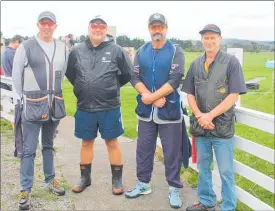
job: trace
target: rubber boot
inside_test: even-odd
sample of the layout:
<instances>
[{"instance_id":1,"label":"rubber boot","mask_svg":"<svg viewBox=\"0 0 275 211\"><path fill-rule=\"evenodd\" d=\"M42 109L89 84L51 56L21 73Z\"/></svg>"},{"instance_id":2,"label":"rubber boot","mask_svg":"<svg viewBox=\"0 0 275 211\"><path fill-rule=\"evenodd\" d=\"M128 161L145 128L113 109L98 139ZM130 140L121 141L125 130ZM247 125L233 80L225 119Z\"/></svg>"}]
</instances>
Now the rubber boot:
<instances>
[{"instance_id":1,"label":"rubber boot","mask_svg":"<svg viewBox=\"0 0 275 211\"><path fill-rule=\"evenodd\" d=\"M123 165L111 165L112 175L112 191L114 195L120 195L124 193L122 181L122 177Z\"/></svg>"},{"instance_id":2,"label":"rubber boot","mask_svg":"<svg viewBox=\"0 0 275 211\"><path fill-rule=\"evenodd\" d=\"M72 188L72 191L75 193L80 193L86 189L87 187L91 185L91 164L80 164L81 177L79 183Z\"/></svg>"}]
</instances>

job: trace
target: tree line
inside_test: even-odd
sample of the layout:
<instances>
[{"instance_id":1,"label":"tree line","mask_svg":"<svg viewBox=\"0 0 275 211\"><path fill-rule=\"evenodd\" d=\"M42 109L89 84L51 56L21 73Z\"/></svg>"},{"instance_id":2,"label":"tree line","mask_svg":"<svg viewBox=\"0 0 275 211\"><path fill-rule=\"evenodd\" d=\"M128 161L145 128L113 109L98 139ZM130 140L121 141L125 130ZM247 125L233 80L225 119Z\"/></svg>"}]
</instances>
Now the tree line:
<instances>
[{"instance_id":1,"label":"tree line","mask_svg":"<svg viewBox=\"0 0 275 211\"><path fill-rule=\"evenodd\" d=\"M242 48L247 52L256 52L256 53L264 51L275 51L274 48L274 42L270 44L268 44L258 43L254 41L231 39L226 39L222 41L221 48L225 50L228 48ZM181 46L181 47L184 51L195 52L199 52L203 51L203 49L201 41L197 40L183 40L176 38L169 38L172 42ZM138 38L134 38L132 39L125 35L121 35L116 37L116 43L121 46L124 47L132 47L136 50L145 44L146 40ZM75 43L79 43L84 42L86 38L87 40L88 35L79 35L81 36L75 37ZM5 45L7 46L12 38L5 38ZM27 36L21 36L26 40L30 38L31 37ZM63 39L62 35L57 39L63 40Z\"/></svg>"}]
</instances>

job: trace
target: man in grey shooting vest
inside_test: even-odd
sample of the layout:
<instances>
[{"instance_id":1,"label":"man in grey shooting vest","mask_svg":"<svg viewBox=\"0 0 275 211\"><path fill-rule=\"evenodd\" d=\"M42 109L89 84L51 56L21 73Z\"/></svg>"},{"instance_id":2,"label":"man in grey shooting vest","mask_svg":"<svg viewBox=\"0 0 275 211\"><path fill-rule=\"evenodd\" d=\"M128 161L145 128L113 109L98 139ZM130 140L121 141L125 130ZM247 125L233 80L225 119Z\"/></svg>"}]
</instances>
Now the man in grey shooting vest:
<instances>
[{"instance_id":1,"label":"man in grey shooting vest","mask_svg":"<svg viewBox=\"0 0 275 211\"><path fill-rule=\"evenodd\" d=\"M21 147L16 149L17 153L21 159L20 168L21 198L20 196L19 207L22 211L30 208L30 193L33 185L34 173L34 162L40 129L42 129L42 144L43 166L46 188L56 195L64 195L65 191L55 178L54 161L54 155L53 140L55 132L60 120L66 115L64 101L62 94L62 79L65 73L67 66L68 51L64 43L53 38L53 34L57 26L55 16L52 12L46 11L39 14L37 26L39 30L39 34L35 37L23 42L16 51L13 66L12 76L14 87L21 100L20 104L23 104L22 116L23 142L23 149L22 144L16 143L16 146Z\"/></svg>"},{"instance_id":2,"label":"man in grey shooting vest","mask_svg":"<svg viewBox=\"0 0 275 211\"><path fill-rule=\"evenodd\" d=\"M239 95L247 92L241 66L237 58L225 52L220 49L221 37L221 31L219 27L213 24L208 24L200 31L202 43L205 50L205 53L192 62L183 86L183 91L187 93L189 105L193 113L190 119L190 133L196 138L196 144L198 160L199 177L198 186L198 193L199 201L188 207L186 211L203 211L201 210L215 211L216 195L212 188L212 175L210 167L213 160L213 152L212 147L214 148L222 184L222 199L221 210L235 210L236 206L236 200L233 161L234 151L233 143L235 114L234 113L235 102L238 100Z\"/></svg>"}]
</instances>

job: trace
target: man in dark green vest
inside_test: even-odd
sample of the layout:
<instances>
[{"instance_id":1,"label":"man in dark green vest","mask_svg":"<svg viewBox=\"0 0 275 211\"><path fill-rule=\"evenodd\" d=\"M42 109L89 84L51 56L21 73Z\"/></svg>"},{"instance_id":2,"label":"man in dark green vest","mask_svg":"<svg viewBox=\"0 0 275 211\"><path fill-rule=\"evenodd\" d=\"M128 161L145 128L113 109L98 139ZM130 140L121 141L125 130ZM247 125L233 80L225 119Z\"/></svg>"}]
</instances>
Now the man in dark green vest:
<instances>
[{"instance_id":1,"label":"man in dark green vest","mask_svg":"<svg viewBox=\"0 0 275 211\"><path fill-rule=\"evenodd\" d=\"M201 38L205 53L192 62L184 83L182 90L187 93L189 105L193 113L190 119L190 133L196 138L196 144L198 160L199 177L198 186L198 193L199 201L188 207L186 211L199 211L206 210L211 211L215 210L216 196L212 188L212 179L210 166L213 160L213 152L212 148L214 148L216 158L222 183L222 197L223 201L221 205L221 210L235 210L236 206L236 200L233 163L233 155L234 149L233 142L235 129L234 124L234 108L240 94L244 94L247 92L244 79L241 65L236 57L225 52L220 49L220 44L222 39L220 28L212 23L204 27L200 32Z\"/></svg>"}]
</instances>

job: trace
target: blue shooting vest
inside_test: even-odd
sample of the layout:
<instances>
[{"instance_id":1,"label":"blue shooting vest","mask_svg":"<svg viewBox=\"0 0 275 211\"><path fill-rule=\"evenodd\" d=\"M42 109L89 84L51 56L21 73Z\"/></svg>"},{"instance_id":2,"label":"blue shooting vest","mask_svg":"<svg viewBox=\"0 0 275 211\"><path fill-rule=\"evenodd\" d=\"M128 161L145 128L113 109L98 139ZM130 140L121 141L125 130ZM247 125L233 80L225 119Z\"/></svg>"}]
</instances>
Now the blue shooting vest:
<instances>
[{"instance_id":1,"label":"blue shooting vest","mask_svg":"<svg viewBox=\"0 0 275 211\"><path fill-rule=\"evenodd\" d=\"M146 86L146 88L152 92L154 92L160 88L166 83L168 82L171 69L171 67L176 50L176 48L168 39L165 44L159 51L155 56L155 54L151 42L146 44L140 49L139 56L139 74L141 82ZM156 108L159 119L172 121L175 120L179 120L181 117L180 96L176 89L175 91L166 96L166 104L161 108ZM145 105L141 100L141 96L139 93L136 98L137 98L137 106L135 110L136 114L141 117L145 118L149 118L152 113L153 109L153 105Z\"/></svg>"}]
</instances>

